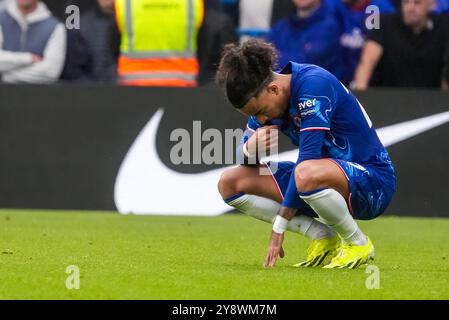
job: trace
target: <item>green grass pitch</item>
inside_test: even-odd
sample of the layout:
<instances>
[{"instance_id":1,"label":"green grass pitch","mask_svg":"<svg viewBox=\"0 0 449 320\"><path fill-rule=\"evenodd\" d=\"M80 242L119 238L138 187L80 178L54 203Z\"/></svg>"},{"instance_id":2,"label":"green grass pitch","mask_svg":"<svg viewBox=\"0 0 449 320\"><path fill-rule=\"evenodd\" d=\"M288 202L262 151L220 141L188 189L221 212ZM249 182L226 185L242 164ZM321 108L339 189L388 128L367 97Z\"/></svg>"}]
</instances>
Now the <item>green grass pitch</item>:
<instances>
[{"instance_id":1,"label":"green grass pitch","mask_svg":"<svg viewBox=\"0 0 449 320\"><path fill-rule=\"evenodd\" d=\"M122 216L116 213L83 212L22 211L1 210L0 218L0 299L375 299L449 299L449 219L399 218L387 217L368 222L360 222L361 227L372 239L376 248L376 260L372 263L379 268L380 289L367 289L366 284L368 276L364 267L354 270L297 269L290 266L304 258L308 241L299 235L287 232L285 244L286 257L279 260L275 269L262 268L271 227L267 224L242 215L228 215L212 217ZM80 269L80 290L66 289L66 267L74 264Z\"/></svg>"}]
</instances>

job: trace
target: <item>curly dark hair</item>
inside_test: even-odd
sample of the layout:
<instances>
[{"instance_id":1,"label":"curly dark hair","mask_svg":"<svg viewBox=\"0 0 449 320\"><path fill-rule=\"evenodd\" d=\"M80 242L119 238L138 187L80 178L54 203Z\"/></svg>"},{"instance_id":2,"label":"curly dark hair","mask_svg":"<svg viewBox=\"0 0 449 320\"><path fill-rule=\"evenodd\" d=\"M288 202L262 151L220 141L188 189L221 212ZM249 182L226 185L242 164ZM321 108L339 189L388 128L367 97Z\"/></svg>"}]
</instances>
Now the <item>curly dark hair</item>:
<instances>
[{"instance_id":1,"label":"curly dark hair","mask_svg":"<svg viewBox=\"0 0 449 320\"><path fill-rule=\"evenodd\" d=\"M268 83L273 80L273 71L276 66L277 56L276 49L270 44L262 40L256 39L252 39L247 41L240 46L235 44L229 44L225 46L222 55L216 75L216 80L219 86L225 90L229 102L235 107L239 109L243 107L253 96L257 96Z\"/></svg>"}]
</instances>

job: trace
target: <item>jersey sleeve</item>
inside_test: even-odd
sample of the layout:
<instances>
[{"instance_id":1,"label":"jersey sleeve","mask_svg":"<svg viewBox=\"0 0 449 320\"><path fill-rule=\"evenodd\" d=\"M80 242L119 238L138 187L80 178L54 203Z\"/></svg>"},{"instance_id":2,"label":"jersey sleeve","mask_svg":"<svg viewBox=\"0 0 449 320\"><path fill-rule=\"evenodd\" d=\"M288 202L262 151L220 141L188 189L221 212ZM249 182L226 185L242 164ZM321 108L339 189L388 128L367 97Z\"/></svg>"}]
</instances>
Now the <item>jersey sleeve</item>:
<instances>
[{"instance_id":1,"label":"jersey sleeve","mask_svg":"<svg viewBox=\"0 0 449 320\"><path fill-rule=\"evenodd\" d=\"M306 80L304 85L300 88L300 92L298 104L301 122L300 125L299 148L299 155L297 164L305 160L318 159L322 159L322 149L325 138L325 132L330 130L332 117L335 110L336 100L335 90L332 83L329 78L325 78L320 76L309 76Z\"/></svg>"},{"instance_id":2,"label":"jersey sleeve","mask_svg":"<svg viewBox=\"0 0 449 320\"><path fill-rule=\"evenodd\" d=\"M258 122L254 116L250 116L248 119L246 129L254 132L255 131L263 126Z\"/></svg>"},{"instance_id":3,"label":"jersey sleeve","mask_svg":"<svg viewBox=\"0 0 449 320\"><path fill-rule=\"evenodd\" d=\"M331 118L334 111L335 101L335 91L331 82L328 78L313 75L307 78L304 84L300 89L299 97L297 102L299 110L301 122L300 129L301 133L305 131L316 130L330 130L331 122Z\"/></svg>"},{"instance_id":4,"label":"jersey sleeve","mask_svg":"<svg viewBox=\"0 0 449 320\"><path fill-rule=\"evenodd\" d=\"M306 160L310 160L319 159L323 158L322 149L324 143L325 137L325 130L311 130L309 131L305 131L301 133L300 138L299 147L300 151L297 163L298 164Z\"/></svg>"},{"instance_id":5,"label":"jersey sleeve","mask_svg":"<svg viewBox=\"0 0 449 320\"><path fill-rule=\"evenodd\" d=\"M294 170L290 176L290 178L289 183L283 199L282 204L283 207L292 208L298 208L298 210L301 203L298 191L297 192Z\"/></svg>"}]
</instances>

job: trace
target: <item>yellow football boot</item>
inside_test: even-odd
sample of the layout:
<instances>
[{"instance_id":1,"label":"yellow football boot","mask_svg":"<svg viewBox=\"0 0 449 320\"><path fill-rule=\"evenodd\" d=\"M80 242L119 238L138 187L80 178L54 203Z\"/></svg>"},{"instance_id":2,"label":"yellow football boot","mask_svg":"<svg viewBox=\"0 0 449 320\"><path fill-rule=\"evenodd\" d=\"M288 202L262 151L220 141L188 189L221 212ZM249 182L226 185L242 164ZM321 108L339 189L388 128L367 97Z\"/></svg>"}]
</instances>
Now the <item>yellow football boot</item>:
<instances>
[{"instance_id":1,"label":"yellow football boot","mask_svg":"<svg viewBox=\"0 0 449 320\"><path fill-rule=\"evenodd\" d=\"M361 246L349 243L343 244L338 250L338 254L333 258L329 264L322 267L328 269L335 268L347 268L354 269L361 265L366 263L370 260L374 260L374 248L373 244L367 236L367 243Z\"/></svg>"},{"instance_id":2,"label":"yellow football boot","mask_svg":"<svg viewBox=\"0 0 449 320\"><path fill-rule=\"evenodd\" d=\"M307 250L307 260L294 265L294 267L312 267L319 266L331 259L335 256L339 247L341 242L338 235L331 238L325 238L316 240L312 240Z\"/></svg>"}]
</instances>

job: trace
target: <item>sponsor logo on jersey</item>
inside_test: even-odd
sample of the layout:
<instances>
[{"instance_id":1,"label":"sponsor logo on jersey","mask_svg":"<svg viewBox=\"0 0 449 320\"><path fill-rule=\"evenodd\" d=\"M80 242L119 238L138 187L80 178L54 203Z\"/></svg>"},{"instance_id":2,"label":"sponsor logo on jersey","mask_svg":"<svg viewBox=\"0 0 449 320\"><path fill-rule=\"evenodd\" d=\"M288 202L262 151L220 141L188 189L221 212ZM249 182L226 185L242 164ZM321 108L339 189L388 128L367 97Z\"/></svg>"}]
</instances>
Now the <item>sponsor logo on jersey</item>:
<instances>
[{"instance_id":1,"label":"sponsor logo on jersey","mask_svg":"<svg viewBox=\"0 0 449 320\"><path fill-rule=\"evenodd\" d=\"M317 102L316 98L311 99L303 100L298 103L299 110L301 111L307 108L313 107L316 106Z\"/></svg>"},{"instance_id":2,"label":"sponsor logo on jersey","mask_svg":"<svg viewBox=\"0 0 449 320\"><path fill-rule=\"evenodd\" d=\"M317 113L317 110L315 109L309 109L304 111L303 111L300 113L302 117L304 117L312 115Z\"/></svg>"}]
</instances>

